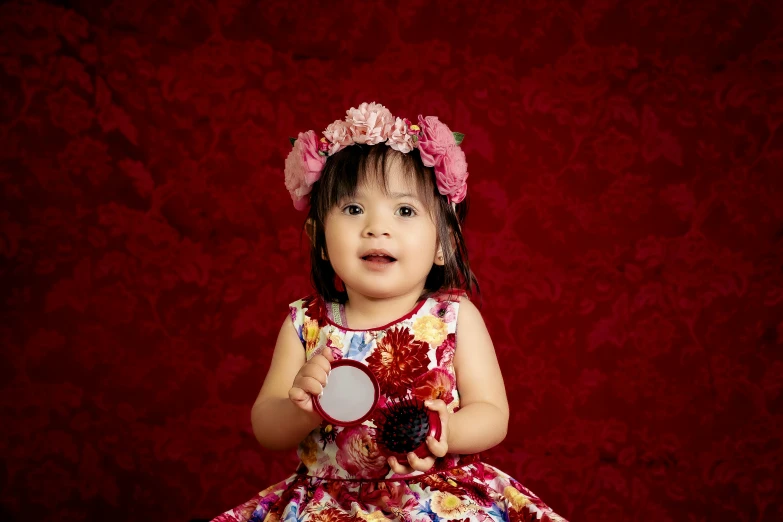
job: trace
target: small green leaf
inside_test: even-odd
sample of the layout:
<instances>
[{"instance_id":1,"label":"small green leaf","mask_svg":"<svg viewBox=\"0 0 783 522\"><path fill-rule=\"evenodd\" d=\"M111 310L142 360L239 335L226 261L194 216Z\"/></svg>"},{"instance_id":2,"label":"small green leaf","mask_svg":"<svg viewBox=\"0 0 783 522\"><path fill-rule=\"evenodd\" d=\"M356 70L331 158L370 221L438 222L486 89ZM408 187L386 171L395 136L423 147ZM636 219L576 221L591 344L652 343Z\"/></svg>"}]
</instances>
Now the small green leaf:
<instances>
[{"instance_id":1,"label":"small green leaf","mask_svg":"<svg viewBox=\"0 0 783 522\"><path fill-rule=\"evenodd\" d=\"M453 132L454 138L457 145L460 145L464 138L464 134L462 133L457 132Z\"/></svg>"},{"instance_id":2,"label":"small green leaf","mask_svg":"<svg viewBox=\"0 0 783 522\"><path fill-rule=\"evenodd\" d=\"M294 146L296 141L296 138L290 137L289 136L289 140L292 146Z\"/></svg>"}]
</instances>

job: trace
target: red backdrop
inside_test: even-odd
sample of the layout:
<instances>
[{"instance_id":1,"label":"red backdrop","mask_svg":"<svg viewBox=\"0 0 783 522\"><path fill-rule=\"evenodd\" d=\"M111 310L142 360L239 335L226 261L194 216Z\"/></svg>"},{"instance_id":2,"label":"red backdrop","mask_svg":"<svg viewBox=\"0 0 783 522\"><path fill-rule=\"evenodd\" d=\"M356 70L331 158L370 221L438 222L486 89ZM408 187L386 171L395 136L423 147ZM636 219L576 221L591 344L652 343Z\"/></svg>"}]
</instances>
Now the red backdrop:
<instances>
[{"instance_id":1,"label":"red backdrop","mask_svg":"<svg viewBox=\"0 0 783 522\"><path fill-rule=\"evenodd\" d=\"M262 451L249 430L249 409L260 386L286 305L310 291L301 223L282 184L289 135L326 125L363 101L378 101L400 116L436 115L465 136L472 206L465 233L483 292L483 310L502 363L513 410L509 437L486 458L526 484L561 514L575 521L770 521L783 519L782 430L783 376L783 27L777 1L528 1L514 5L443 2L354 2L328 8L285 1L104 1L0 5L2 112L0 241L2 294L1 518L21 520L178 520L214 516L294 471L295 455Z\"/></svg>"}]
</instances>

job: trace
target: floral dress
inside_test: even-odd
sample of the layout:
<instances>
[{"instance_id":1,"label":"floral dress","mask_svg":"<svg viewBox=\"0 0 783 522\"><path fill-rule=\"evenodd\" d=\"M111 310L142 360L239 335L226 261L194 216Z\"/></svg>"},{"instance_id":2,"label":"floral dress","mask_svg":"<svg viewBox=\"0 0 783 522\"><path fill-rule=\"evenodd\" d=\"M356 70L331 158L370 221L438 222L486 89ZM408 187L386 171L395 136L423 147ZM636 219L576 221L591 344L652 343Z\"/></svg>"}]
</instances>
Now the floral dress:
<instances>
[{"instance_id":1,"label":"floral dress","mask_svg":"<svg viewBox=\"0 0 783 522\"><path fill-rule=\"evenodd\" d=\"M437 522L449 520L498 522L509 521L564 521L527 488L500 470L480 461L479 456L450 454L438 459L430 471L398 475L391 471L375 440L375 422L372 417L359 425L343 428L324 423L309 434L300 444L297 451L301 462L295 474L265 489L243 504L215 518L212 522L309 522L374 521ZM369 330L357 330L347 327L342 305L326 302L316 294L290 304L291 318L309 359L325 347L330 347L336 358L352 359L368 366L380 384L382 400L398 400L405 397L424 400L438 398L444 400L452 413L460 408L453 363L460 295L439 293L423 299L405 316L387 325Z\"/></svg>"}]
</instances>

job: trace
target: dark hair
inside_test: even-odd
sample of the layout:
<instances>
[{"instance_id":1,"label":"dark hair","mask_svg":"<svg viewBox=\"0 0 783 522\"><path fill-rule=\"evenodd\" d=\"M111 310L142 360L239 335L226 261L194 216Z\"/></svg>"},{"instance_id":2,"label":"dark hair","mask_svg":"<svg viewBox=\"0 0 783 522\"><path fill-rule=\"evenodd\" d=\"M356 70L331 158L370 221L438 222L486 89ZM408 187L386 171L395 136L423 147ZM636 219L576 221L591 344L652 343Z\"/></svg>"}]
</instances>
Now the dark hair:
<instances>
[{"instance_id":1,"label":"dark hair","mask_svg":"<svg viewBox=\"0 0 783 522\"><path fill-rule=\"evenodd\" d=\"M467 251L461 228L467 214L468 207L467 198L452 208L446 197L438 192L433 168L424 166L418 150L414 149L407 154L399 152L384 144L370 146L365 144L354 144L343 149L328 158L319 180L314 183L310 196L310 206L306 225L311 242L311 279L316 290L325 300L343 303L347 300L347 293L335 287L335 273L330 262L326 259L325 220L330 211L345 198L354 196L359 184L371 175L387 191L387 167L390 162L398 162L408 180L414 182L436 225L437 237L445 259L443 267L434 264L425 281L425 290L430 293L442 290L464 290L470 295L479 292L477 279L470 268Z\"/></svg>"}]
</instances>

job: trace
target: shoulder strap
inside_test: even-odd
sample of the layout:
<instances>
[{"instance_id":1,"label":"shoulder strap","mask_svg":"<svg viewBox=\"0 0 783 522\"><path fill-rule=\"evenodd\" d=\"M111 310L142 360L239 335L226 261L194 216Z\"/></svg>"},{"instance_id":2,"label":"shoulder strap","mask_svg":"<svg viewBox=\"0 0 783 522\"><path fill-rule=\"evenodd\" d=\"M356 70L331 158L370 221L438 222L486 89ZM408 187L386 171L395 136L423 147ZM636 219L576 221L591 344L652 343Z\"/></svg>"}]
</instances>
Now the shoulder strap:
<instances>
[{"instance_id":1,"label":"shoulder strap","mask_svg":"<svg viewBox=\"0 0 783 522\"><path fill-rule=\"evenodd\" d=\"M467 296L462 290L448 290L433 294L430 299L433 304L429 307L428 313L433 316L438 318L446 324L446 332L450 335L456 333L461 298L467 298Z\"/></svg>"},{"instance_id":2,"label":"shoulder strap","mask_svg":"<svg viewBox=\"0 0 783 522\"><path fill-rule=\"evenodd\" d=\"M289 307L291 319L300 340L305 351L306 358L309 360L316 351L318 347L324 343L324 327L327 323L327 308L322 298L317 294L313 294L290 304Z\"/></svg>"},{"instance_id":3,"label":"shoulder strap","mask_svg":"<svg viewBox=\"0 0 783 522\"><path fill-rule=\"evenodd\" d=\"M301 343L305 348L306 344L303 332L303 328L306 317L306 313L303 305L309 298L303 298L289 304L289 314L294 327L299 337Z\"/></svg>"}]
</instances>

